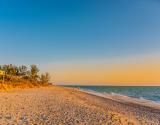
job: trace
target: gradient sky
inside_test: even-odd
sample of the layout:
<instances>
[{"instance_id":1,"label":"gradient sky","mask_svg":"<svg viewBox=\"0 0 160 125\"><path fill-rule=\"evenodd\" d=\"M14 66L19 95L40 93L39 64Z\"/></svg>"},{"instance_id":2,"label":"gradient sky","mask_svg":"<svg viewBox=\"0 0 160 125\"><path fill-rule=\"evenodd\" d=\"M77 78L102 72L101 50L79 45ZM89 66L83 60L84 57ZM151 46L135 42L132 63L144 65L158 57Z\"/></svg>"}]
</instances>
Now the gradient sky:
<instances>
[{"instance_id":1,"label":"gradient sky","mask_svg":"<svg viewBox=\"0 0 160 125\"><path fill-rule=\"evenodd\" d=\"M60 84L94 84L98 85L102 84L109 85L160 85L160 0L0 0L0 63L5 64L12 63L17 65L26 64L24 65L36 64L44 71L50 72L52 76L52 80Z\"/></svg>"}]
</instances>

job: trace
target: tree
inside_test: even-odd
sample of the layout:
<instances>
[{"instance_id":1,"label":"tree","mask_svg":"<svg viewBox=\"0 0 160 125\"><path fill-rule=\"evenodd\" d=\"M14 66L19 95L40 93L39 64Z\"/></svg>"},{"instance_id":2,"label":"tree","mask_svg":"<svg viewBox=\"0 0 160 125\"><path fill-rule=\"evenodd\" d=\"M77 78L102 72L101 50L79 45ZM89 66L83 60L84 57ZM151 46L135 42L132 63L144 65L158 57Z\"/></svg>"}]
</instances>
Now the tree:
<instances>
[{"instance_id":1,"label":"tree","mask_svg":"<svg viewBox=\"0 0 160 125\"><path fill-rule=\"evenodd\" d=\"M22 83L26 82L29 83L29 82L34 83L34 82L38 84L48 84L50 79L50 77L49 73L41 74L41 76L39 76L39 70L37 66L35 65L31 65L29 71L27 67L23 65L18 67L14 65L11 64L7 65L0 65L0 66L1 75L3 71L6 74L2 75L0 77L1 80L3 75L3 77L7 83L9 80L9 83L19 83L23 82Z\"/></svg>"},{"instance_id":2,"label":"tree","mask_svg":"<svg viewBox=\"0 0 160 125\"><path fill-rule=\"evenodd\" d=\"M31 65L30 77L32 81L33 80L37 81L38 76L39 78L38 74L39 70L37 66L35 65Z\"/></svg>"},{"instance_id":3,"label":"tree","mask_svg":"<svg viewBox=\"0 0 160 125\"><path fill-rule=\"evenodd\" d=\"M2 68L2 70L6 72L6 74L9 74L9 65L3 65Z\"/></svg>"},{"instance_id":4,"label":"tree","mask_svg":"<svg viewBox=\"0 0 160 125\"><path fill-rule=\"evenodd\" d=\"M40 81L42 84L48 84L50 80L50 76L49 73L44 73L46 74L41 74Z\"/></svg>"},{"instance_id":5,"label":"tree","mask_svg":"<svg viewBox=\"0 0 160 125\"><path fill-rule=\"evenodd\" d=\"M19 76L19 68L17 66L10 64L9 67L9 71L11 76Z\"/></svg>"},{"instance_id":6,"label":"tree","mask_svg":"<svg viewBox=\"0 0 160 125\"><path fill-rule=\"evenodd\" d=\"M19 75L24 78L26 75L27 77L27 67L23 65L19 67Z\"/></svg>"}]
</instances>

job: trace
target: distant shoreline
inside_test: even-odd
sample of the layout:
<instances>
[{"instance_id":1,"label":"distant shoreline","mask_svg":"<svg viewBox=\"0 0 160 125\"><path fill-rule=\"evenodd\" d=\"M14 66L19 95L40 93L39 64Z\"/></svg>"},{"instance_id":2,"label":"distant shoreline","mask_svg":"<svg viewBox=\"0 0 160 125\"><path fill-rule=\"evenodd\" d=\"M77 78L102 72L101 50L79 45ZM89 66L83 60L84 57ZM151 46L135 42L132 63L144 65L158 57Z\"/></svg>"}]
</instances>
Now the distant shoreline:
<instances>
[{"instance_id":1,"label":"distant shoreline","mask_svg":"<svg viewBox=\"0 0 160 125\"><path fill-rule=\"evenodd\" d=\"M93 91L87 90L83 90L79 89L79 91L81 91L85 93L90 94L101 97L108 99L110 99L114 101L116 101L122 103L127 103L134 104L139 106L143 106L156 109L159 110L160 110L160 103L145 99L142 100L142 99L127 97L129 96L124 96L116 94L106 94L106 93L104 94Z\"/></svg>"},{"instance_id":2,"label":"distant shoreline","mask_svg":"<svg viewBox=\"0 0 160 125\"><path fill-rule=\"evenodd\" d=\"M158 104L159 106L160 102L160 85L159 87L155 86L82 86L84 85L80 86L75 85L73 86L64 86L66 87L77 88L81 90L82 90L95 94L106 97L114 98L116 97L118 99L127 98L129 100L133 100L142 103L153 103L153 105Z\"/></svg>"},{"instance_id":3,"label":"distant shoreline","mask_svg":"<svg viewBox=\"0 0 160 125\"><path fill-rule=\"evenodd\" d=\"M153 124L157 125L160 124L160 104L149 100L142 100L135 98L127 97L129 96L123 97L115 95L108 94L106 95L93 91L78 89L76 90L79 91L88 95L89 94L90 96L94 96L96 99L104 101L106 104L104 104L106 108L107 104L107 103L112 103L109 105L113 105L116 107L112 107L111 110L115 109L122 113L123 114L128 114L128 116L133 117L137 117L138 121L141 121L146 118L146 122L147 121L149 122L152 117L157 117L155 121L157 121L158 122ZM133 114L132 115L132 116L129 115ZM140 117L138 116L139 114L140 116Z\"/></svg>"}]
</instances>

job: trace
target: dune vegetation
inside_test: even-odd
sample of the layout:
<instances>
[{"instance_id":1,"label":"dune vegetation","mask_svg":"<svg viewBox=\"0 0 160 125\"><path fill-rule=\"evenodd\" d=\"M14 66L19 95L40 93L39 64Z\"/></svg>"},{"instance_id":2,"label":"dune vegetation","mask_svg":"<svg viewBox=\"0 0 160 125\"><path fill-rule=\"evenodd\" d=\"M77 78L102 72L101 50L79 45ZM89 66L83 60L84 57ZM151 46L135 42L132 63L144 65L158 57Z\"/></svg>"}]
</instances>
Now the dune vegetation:
<instances>
[{"instance_id":1,"label":"dune vegetation","mask_svg":"<svg viewBox=\"0 0 160 125\"><path fill-rule=\"evenodd\" d=\"M10 64L8 65L0 65L0 89L4 90L14 88L25 88L29 87L30 88L32 87L45 86L49 85L50 77L49 73L44 73L40 74L40 70L39 69L36 65L31 65L28 69L28 67L23 65L21 66L17 66Z\"/></svg>"}]
</instances>

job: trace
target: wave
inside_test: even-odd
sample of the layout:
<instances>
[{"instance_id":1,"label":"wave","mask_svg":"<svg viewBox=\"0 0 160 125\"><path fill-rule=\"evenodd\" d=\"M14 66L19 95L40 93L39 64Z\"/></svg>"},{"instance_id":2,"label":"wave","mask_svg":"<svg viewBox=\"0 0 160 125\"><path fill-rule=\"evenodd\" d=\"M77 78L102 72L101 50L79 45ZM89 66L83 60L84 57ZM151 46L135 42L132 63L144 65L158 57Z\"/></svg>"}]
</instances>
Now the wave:
<instances>
[{"instance_id":1,"label":"wave","mask_svg":"<svg viewBox=\"0 0 160 125\"><path fill-rule=\"evenodd\" d=\"M103 93L92 90L80 89L80 91L90 94L94 95L108 99L109 99L120 102L127 103L131 103L145 106L154 107L158 107L156 108L160 109L160 102L156 101L149 100L144 98L144 97L137 98L131 97L117 93L112 92L110 93L103 92Z\"/></svg>"}]
</instances>

